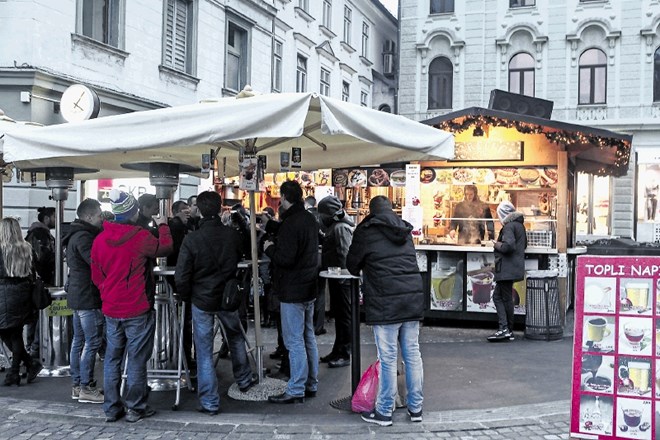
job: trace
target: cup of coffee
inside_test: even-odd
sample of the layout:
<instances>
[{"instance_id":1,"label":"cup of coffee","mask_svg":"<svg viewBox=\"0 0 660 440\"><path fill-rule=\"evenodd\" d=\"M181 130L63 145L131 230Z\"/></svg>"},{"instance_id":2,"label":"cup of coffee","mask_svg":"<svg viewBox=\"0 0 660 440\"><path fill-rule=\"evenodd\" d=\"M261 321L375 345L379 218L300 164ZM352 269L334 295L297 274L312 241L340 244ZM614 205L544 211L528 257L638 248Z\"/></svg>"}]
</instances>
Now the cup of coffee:
<instances>
[{"instance_id":1,"label":"cup of coffee","mask_svg":"<svg viewBox=\"0 0 660 440\"><path fill-rule=\"evenodd\" d=\"M629 322L624 325L624 335L628 343L633 351L640 351L641 347L641 342L645 335L645 329L635 322Z\"/></svg>"},{"instance_id":2,"label":"cup of coffee","mask_svg":"<svg viewBox=\"0 0 660 440\"><path fill-rule=\"evenodd\" d=\"M611 332L607 327L607 320L602 317L593 317L587 320L587 340L595 342L601 342L603 339L611 334Z\"/></svg>"}]
</instances>

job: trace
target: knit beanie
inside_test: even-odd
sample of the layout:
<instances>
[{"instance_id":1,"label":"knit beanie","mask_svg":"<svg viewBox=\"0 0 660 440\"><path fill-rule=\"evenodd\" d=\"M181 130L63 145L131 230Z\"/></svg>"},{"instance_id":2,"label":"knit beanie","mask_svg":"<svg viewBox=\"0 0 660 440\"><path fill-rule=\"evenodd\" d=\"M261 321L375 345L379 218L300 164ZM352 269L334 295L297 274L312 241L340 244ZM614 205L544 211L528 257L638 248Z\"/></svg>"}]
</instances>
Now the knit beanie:
<instances>
[{"instance_id":1,"label":"knit beanie","mask_svg":"<svg viewBox=\"0 0 660 440\"><path fill-rule=\"evenodd\" d=\"M337 197L333 196L327 196L318 203L318 210L319 214L323 214L332 217L339 214L343 211L342 203Z\"/></svg>"},{"instance_id":2,"label":"knit beanie","mask_svg":"<svg viewBox=\"0 0 660 440\"><path fill-rule=\"evenodd\" d=\"M392 210L392 206L391 202L387 197L383 196L376 196L370 200L369 206L370 214L385 212Z\"/></svg>"},{"instance_id":3,"label":"knit beanie","mask_svg":"<svg viewBox=\"0 0 660 440\"><path fill-rule=\"evenodd\" d=\"M112 211L115 215L115 220L118 222L126 222L132 218L138 210L138 204L135 198L130 194L116 189L112 189L109 195Z\"/></svg>"},{"instance_id":4,"label":"knit beanie","mask_svg":"<svg viewBox=\"0 0 660 440\"><path fill-rule=\"evenodd\" d=\"M507 201L503 201L498 205L497 210L497 214L500 220L504 220L507 216L515 211L515 208L511 202Z\"/></svg>"}]
</instances>

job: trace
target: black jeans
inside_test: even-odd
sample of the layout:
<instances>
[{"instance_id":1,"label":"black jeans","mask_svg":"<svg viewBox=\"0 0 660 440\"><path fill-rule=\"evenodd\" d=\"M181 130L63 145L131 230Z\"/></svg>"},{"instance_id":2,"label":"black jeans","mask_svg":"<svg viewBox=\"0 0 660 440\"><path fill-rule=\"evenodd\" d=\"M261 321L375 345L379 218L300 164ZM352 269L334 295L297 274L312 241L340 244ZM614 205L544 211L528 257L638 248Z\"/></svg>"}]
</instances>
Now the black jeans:
<instances>
[{"instance_id":1,"label":"black jeans","mask_svg":"<svg viewBox=\"0 0 660 440\"><path fill-rule=\"evenodd\" d=\"M12 353L11 373L19 373L21 360L26 367L30 367L32 363L32 359L26 351L22 333L24 331L22 326L21 326L0 330L0 337L5 344L9 348Z\"/></svg>"},{"instance_id":2,"label":"black jeans","mask_svg":"<svg viewBox=\"0 0 660 440\"><path fill-rule=\"evenodd\" d=\"M493 295L493 301L495 305L498 317L499 328L500 330L505 329L513 330L514 320L513 286L513 280L501 280L496 282L496 284Z\"/></svg>"},{"instance_id":3,"label":"black jeans","mask_svg":"<svg viewBox=\"0 0 660 440\"><path fill-rule=\"evenodd\" d=\"M335 324L336 336L332 351L336 355L341 358L346 359L350 358L351 346L351 293L350 280L343 280L329 279L328 282L331 305L335 320Z\"/></svg>"}]
</instances>

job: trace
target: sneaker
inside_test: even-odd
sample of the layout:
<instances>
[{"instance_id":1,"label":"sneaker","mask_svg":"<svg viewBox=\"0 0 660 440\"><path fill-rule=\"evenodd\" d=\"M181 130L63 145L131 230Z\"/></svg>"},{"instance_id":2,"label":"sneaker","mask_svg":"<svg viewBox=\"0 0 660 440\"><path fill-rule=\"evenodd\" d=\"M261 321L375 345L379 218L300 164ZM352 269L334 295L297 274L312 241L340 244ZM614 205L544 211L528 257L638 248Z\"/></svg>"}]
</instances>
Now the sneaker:
<instances>
[{"instance_id":1,"label":"sneaker","mask_svg":"<svg viewBox=\"0 0 660 440\"><path fill-rule=\"evenodd\" d=\"M513 331L510 331L509 341L510 339L510 341L514 341L515 339Z\"/></svg>"},{"instance_id":2,"label":"sneaker","mask_svg":"<svg viewBox=\"0 0 660 440\"><path fill-rule=\"evenodd\" d=\"M422 410L418 411L420 412L414 413L408 410L408 414L410 417L410 421L413 422L422 422L423 419Z\"/></svg>"},{"instance_id":3,"label":"sneaker","mask_svg":"<svg viewBox=\"0 0 660 440\"><path fill-rule=\"evenodd\" d=\"M78 402L83 403L91 403L100 404L104 402L104 397L103 392L95 387L86 386L82 386L80 389Z\"/></svg>"},{"instance_id":4,"label":"sneaker","mask_svg":"<svg viewBox=\"0 0 660 440\"><path fill-rule=\"evenodd\" d=\"M130 423L134 423L144 418L147 418L152 416L157 412L148 406L142 412L135 410L129 409L126 414L126 421Z\"/></svg>"},{"instance_id":5,"label":"sneaker","mask_svg":"<svg viewBox=\"0 0 660 440\"><path fill-rule=\"evenodd\" d=\"M380 426L392 426L392 418L387 416L383 416L374 409L372 412L363 412L361 416L362 420L366 422L376 424Z\"/></svg>"},{"instance_id":6,"label":"sneaker","mask_svg":"<svg viewBox=\"0 0 660 440\"><path fill-rule=\"evenodd\" d=\"M500 329L492 335L486 339L490 342L509 341L512 336L513 336L511 332L507 329Z\"/></svg>"},{"instance_id":7,"label":"sneaker","mask_svg":"<svg viewBox=\"0 0 660 440\"><path fill-rule=\"evenodd\" d=\"M80 385L76 385L72 386L72 391L71 396L72 400L78 400L81 388Z\"/></svg>"},{"instance_id":8,"label":"sneaker","mask_svg":"<svg viewBox=\"0 0 660 440\"><path fill-rule=\"evenodd\" d=\"M126 413L124 409L122 408L119 412L111 415L106 415L105 422L108 423L112 423L117 421L124 417Z\"/></svg>"}]
</instances>

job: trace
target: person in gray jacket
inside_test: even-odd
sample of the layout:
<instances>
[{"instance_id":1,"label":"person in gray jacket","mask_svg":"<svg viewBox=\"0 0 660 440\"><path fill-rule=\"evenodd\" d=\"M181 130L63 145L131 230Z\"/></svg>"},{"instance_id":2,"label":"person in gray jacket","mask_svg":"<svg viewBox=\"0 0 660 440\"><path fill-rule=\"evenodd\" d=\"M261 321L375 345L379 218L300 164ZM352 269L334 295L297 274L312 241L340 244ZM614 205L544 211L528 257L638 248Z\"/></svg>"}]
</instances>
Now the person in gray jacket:
<instances>
[{"instance_id":1,"label":"person in gray jacket","mask_svg":"<svg viewBox=\"0 0 660 440\"><path fill-rule=\"evenodd\" d=\"M525 278L525 250L527 246L526 230L524 224L524 217L522 213L515 211L515 207L509 201L504 201L497 207L497 214L503 226L499 233L498 238L494 243L494 252L495 260L494 279L496 284L493 296L493 301L497 310L499 330L486 339L490 342L507 341L514 340L513 330L514 320L513 283Z\"/></svg>"},{"instance_id":2,"label":"person in gray jacket","mask_svg":"<svg viewBox=\"0 0 660 440\"><path fill-rule=\"evenodd\" d=\"M77 208L77 219L71 223L68 234L63 238L63 244L66 248L66 259L69 272L67 283L67 299L69 307L73 310L73 338L70 351L70 369L72 381L72 398L82 403L103 403L104 399L103 393L96 388L94 378L95 360L102 343L104 330L104 319L101 309L101 300L99 290L91 280L91 250L94 239L101 232L103 221L100 203L93 199L84 199Z\"/></svg>"},{"instance_id":3,"label":"person in gray jacket","mask_svg":"<svg viewBox=\"0 0 660 440\"><path fill-rule=\"evenodd\" d=\"M354 223L346 215L341 202L337 197L327 196L320 201L318 205L319 217L325 228L325 237L322 245L321 266L324 271L329 267L337 267L346 268L346 259L353 236ZM335 322L336 337L332 350L328 355L321 357L320 361L328 364L330 368L344 367L350 365L351 340L351 297L350 280L328 279L331 308Z\"/></svg>"}]
</instances>

